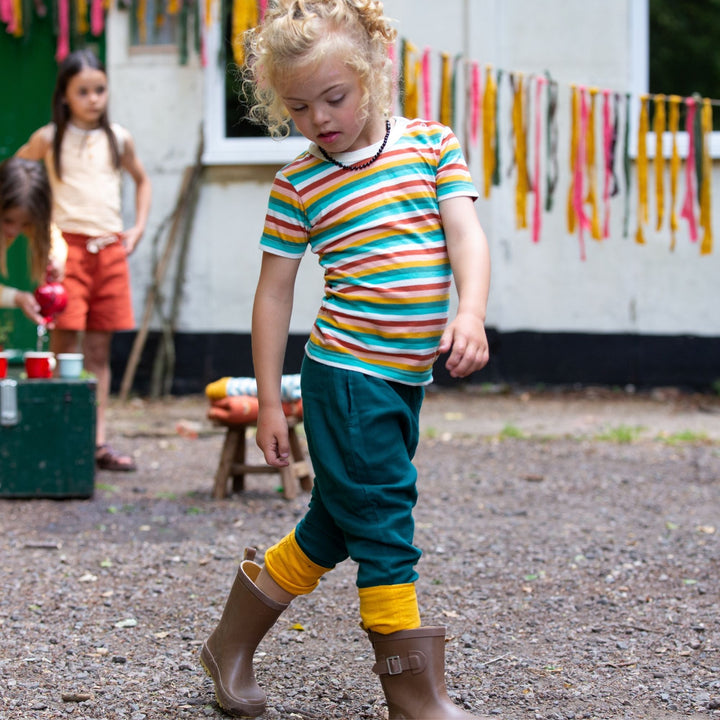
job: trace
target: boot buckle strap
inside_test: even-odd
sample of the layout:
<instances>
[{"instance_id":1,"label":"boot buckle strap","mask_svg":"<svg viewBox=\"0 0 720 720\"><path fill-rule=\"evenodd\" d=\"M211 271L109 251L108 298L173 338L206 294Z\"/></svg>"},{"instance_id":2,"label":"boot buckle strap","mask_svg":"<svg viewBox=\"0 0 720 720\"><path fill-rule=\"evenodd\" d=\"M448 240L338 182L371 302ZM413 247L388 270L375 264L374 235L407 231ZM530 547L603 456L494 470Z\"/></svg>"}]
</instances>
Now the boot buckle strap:
<instances>
[{"instance_id":1,"label":"boot buckle strap","mask_svg":"<svg viewBox=\"0 0 720 720\"><path fill-rule=\"evenodd\" d=\"M377 662L372 668L375 673L379 675L388 675L392 676L399 675L409 670L415 673L421 672L425 669L426 663L425 655L421 652L410 652L405 658L398 655L388 656L382 661Z\"/></svg>"}]
</instances>

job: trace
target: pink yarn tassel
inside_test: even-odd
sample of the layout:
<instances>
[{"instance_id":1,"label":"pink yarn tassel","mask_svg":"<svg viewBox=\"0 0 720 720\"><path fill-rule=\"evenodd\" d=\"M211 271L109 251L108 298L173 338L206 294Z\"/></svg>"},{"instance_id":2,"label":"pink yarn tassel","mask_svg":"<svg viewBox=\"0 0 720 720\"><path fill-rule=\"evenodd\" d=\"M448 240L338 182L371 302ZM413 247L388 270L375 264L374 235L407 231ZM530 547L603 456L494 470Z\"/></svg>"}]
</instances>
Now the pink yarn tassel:
<instances>
[{"instance_id":1,"label":"pink yarn tassel","mask_svg":"<svg viewBox=\"0 0 720 720\"><path fill-rule=\"evenodd\" d=\"M696 110L696 101L692 98L687 98L686 103L687 107L686 130L688 137L688 152L685 166L686 186L686 194L681 213L681 217L687 219L689 224L690 240L697 243L698 236L698 232L695 215L695 193L694 189L695 165L695 125L694 121Z\"/></svg>"},{"instance_id":2,"label":"pink yarn tassel","mask_svg":"<svg viewBox=\"0 0 720 720\"><path fill-rule=\"evenodd\" d=\"M260 12L259 13L259 19L261 23L264 19L267 9L268 0L260 0L259 7Z\"/></svg>"},{"instance_id":3,"label":"pink yarn tassel","mask_svg":"<svg viewBox=\"0 0 720 720\"><path fill-rule=\"evenodd\" d=\"M9 25L13 20L13 9L12 0L0 0L0 22L4 23ZM10 32L9 28L7 32Z\"/></svg>"},{"instance_id":4,"label":"pink yarn tassel","mask_svg":"<svg viewBox=\"0 0 720 720\"><path fill-rule=\"evenodd\" d=\"M58 39L56 53L56 59L59 63L68 56L70 50L69 37L69 30L70 26L69 17L69 0L58 0Z\"/></svg>"},{"instance_id":5,"label":"pink yarn tassel","mask_svg":"<svg viewBox=\"0 0 720 720\"><path fill-rule=\"evenodd\" d=\"M481 74L478 62L473 60L472 64L471 85L471 112L470 121L471 143L475 146L478 141L480 124L481 82Z\"/></svg>"},{"instance_id":6,"label":"pink yarn tassel","mask_svg":"<svg viewBox=\"0 0 720 720\"><path fill-rule=\"evenodd\" d=\"M104 23L103 0L92 0L91 6L90 23L92 35L97 36L102 34L104 27Z\"/></svg>"},{"instance_id":7,"label":"pink yarn tassel","mask_svg":"<svg viewBox=\"0 0 720 720\"><path fill-rule=\"evenodd\" d=\"M602 235L604 239L609 237L610 208L610 191L612 176L611 158L612 148L612 136L613 130L610 115L610 90L603 90L603 136L604 158L604 166L605 170L604 177L603 199L604 205L604 223Z\"/></svg>"},{"instance_id":8,"label":"pink yarn tassel","mask_svg":"<svg viewBox=\"0 0 720 720\"><path fill-rule=\"evenodd\" d=\"M546 82L544 77L540 76L536 78L535 116L534 181L534 201L532 231L532 242L538 243L540 238L542 218L541 209L541 190L542 184L541 171L542 119L541 109L543 88Z\"/></svg>"},{"instance_id":9,"label":"pink yarn tassel","mask_svg":"<svg viewBox=\"0 0 720 720\"><path fill-rule=\"evenodd\" d=\"M431 119L432 108L431 87L431 82L430 78L431 72L431 52L430 48L425 48L422 59L422 79L423 87L424 119Z\"/></svg>"}]
</instances>

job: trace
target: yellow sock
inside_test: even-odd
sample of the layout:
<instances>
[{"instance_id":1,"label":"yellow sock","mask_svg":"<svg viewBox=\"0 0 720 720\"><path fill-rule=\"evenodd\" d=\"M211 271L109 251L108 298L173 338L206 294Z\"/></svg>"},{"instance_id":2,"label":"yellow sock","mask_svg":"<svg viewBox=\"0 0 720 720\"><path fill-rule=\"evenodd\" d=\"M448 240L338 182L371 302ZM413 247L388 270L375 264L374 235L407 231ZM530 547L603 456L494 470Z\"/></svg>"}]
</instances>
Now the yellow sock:
<instances>
[{"instance_id":1,"label":"yellow sock","mask_svg":"<svg viewBox=\"0 0 720 720\"><path fill-rule=\"evenodd\" d=\"M211 400L216 400L224 398L227 396L227 385L230 378L228 377L224 377L207 385L205 389L206 396Z\"/></svg>"},{"instance_id":2,"label":"yellow sock","mask_svg":"<svg viewBox=\"0 0 720 720\"><path fill-rule=\"evenodd\" d=\"M421 625L415 587L414 583L378 586L359 589L360 607L360 613L364 629L382 634L388 634L402 630L407 630L417 628Z\"/></svg>"},{"instance_id":3,"label":"yellow sock","mask_svg":"<svg viewBox=\"0 0 720 720\"><path fill-rule=\"evenodd\" d=\"M320 566L310 560L300 548L295 538L295 530L269 549L265 552L265 568L274 581L284 590L294 595L308 594L317 587L320 577L331 569Z\"/></svg>"}]
</instances>

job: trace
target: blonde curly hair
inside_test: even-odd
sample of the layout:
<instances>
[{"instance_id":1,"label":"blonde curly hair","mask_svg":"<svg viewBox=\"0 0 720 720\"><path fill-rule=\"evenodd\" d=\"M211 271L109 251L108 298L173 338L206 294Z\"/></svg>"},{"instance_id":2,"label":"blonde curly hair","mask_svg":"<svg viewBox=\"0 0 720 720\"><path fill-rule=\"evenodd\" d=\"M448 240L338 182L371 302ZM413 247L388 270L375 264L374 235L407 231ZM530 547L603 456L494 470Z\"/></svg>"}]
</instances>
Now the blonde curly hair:
<instances>
[{"instance_id":1,"label":"blonde curly hair","mask_svg":"<svg viewBox=\"0 0 720 720\"><path fill-rule=\"evenodd\" d=\"M290 133L290 115L275 89L279 82L300 68L311 68L320 63L330 53L340 52L347 66L358 74L362 91L361 111L366 118L372 106L389 115L392 99L392 71L388 51L398 34L383 13L383 4L378 0L271 0L263 22L260 26L246 33L247 61L242 70L246 95L254 100L249 111L249 118L254 122L265 125L273 137L284 137Z\"/></svg>"}]
</instances>

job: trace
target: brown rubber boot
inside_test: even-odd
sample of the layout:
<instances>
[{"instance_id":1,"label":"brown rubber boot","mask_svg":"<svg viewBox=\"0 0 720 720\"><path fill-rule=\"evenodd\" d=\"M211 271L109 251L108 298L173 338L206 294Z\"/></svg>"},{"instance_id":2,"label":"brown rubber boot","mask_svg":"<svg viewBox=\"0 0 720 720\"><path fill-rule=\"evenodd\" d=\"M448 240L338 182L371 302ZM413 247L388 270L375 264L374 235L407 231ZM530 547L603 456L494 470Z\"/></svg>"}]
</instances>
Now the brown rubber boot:
<instances>
[{"instance_id":1,"label":"brown rubber boot","mask_svg":"<svg viewBox=\"0 0 720 720\"><path fill-rule=\"evenodd\" d=\"M373 632L367 633L375 651L376 662L372 669L379 675L388 706L389 720L490 720L489 716L470 714L455 705L447 694L444 675L444 661L445 627L421 627L416 629L400 631L386 635Z\"/></svg>"},{"instance_id":2,"label":"brown rubber boot","mask_svg":"<svg viewBox=\"0 0 720 720\"><path fill-rule=\"evenodd\" d=\"M253 655L259 643L289 604L277 602L266 595L254 583L263 568L254 562L255 548L248 548L240 565L220 620L217 626L203 646L200 657L204 669L214 682L217 701L224 710L234 716L247 717L257 717L264 712L266 705L266 695L257 684L253 669Z\"/></svg>"}]
</instances>

